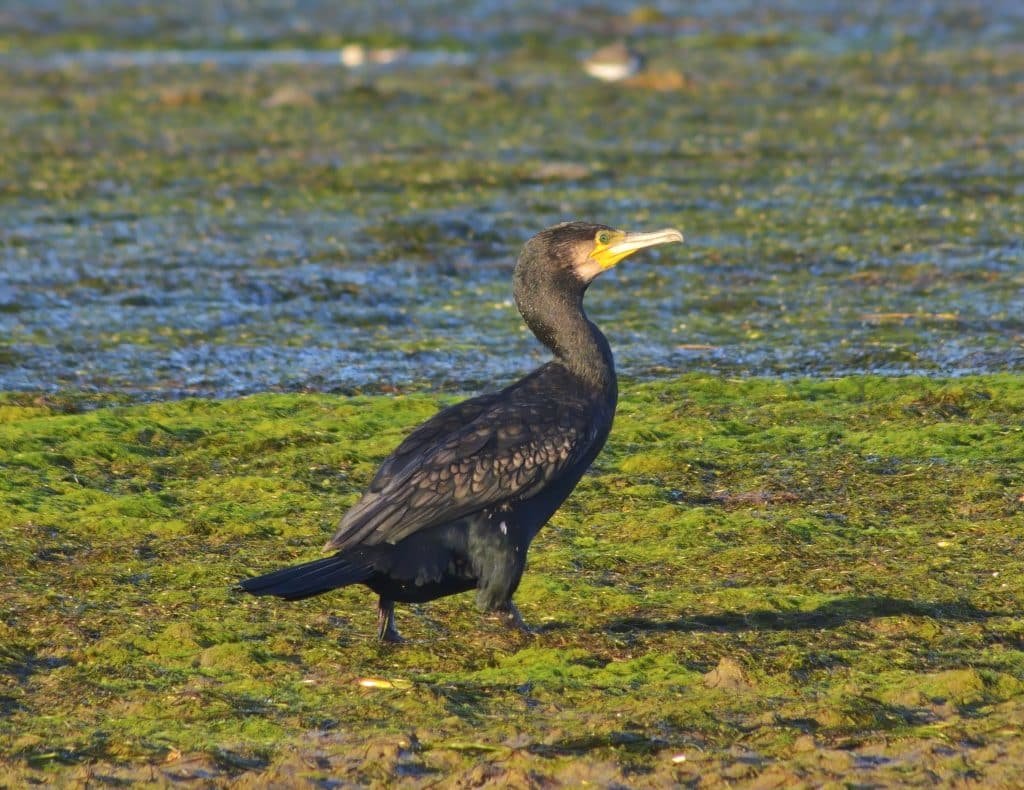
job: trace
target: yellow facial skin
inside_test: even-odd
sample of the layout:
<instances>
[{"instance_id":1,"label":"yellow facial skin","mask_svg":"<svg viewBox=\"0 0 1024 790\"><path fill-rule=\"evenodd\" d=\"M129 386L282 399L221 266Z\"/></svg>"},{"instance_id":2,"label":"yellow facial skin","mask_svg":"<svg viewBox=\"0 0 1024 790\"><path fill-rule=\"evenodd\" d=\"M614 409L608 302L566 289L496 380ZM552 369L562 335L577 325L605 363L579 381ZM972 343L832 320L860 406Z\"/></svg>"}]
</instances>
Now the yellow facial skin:
<instances>
[{"instance_id":1,"label":"yellow facial skin","mask_svg":"<svg viewBox=\"0 0 1024 790\"><path fill-rule=\"evenodd\" d=\"M683 242L685 237L677 229L664 229L659 231L634 233L615 230L602 230L596 234L592 251L577 268L578 273L588 280L613 267L622 260L636 251L661 244Z\"/></svg>"}]
</instances>

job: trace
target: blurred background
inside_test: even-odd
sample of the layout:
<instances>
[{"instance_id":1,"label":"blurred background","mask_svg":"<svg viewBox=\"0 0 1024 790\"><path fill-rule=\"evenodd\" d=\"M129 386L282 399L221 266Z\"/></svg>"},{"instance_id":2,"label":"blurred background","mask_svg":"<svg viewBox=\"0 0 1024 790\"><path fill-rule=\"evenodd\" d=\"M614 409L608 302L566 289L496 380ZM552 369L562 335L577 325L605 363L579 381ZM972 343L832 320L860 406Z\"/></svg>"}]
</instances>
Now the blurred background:
<instances>
[{"instance_id":1,"label":"blurred background","mask_svg":"<svg viewBox=\"0 0 1024 790\"><path fill-rule=\"evenodd\" d=\"M45 1L0 5L0 389L82 390L145 399L277 390L380 391L427 389L470 391L512 378L545 357L511 305L511 269L522 242L547 225L574 217L630 229L682 227L688 244L629 262L590 289L589 312L610 337L624 376L648 379L693 369L734 375L953 374L1024 369L1024 6L1017 2L843 2L561 3L436 2L432 3Z\"/></svg>"}]
</instances>

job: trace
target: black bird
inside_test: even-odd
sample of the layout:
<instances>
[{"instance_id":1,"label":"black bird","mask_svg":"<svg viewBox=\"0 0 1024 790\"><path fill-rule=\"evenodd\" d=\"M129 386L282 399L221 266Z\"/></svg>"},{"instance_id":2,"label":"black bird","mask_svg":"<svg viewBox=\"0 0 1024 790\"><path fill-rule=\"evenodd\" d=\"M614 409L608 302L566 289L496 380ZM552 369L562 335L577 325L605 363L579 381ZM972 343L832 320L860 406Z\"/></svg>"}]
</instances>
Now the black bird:
<instances>
[{"instance_id":1,"label":"black bird","mask_svg":"<svg viewBox=\"0 0 1024 790\"><path fill-rule=\"evenodd\" d=\"M325 547L330 556L243 581L240 587L249 593L298 600L360 582L378 594L378 637L383 641L401 641L394 619L394 602L423 602L475 588L478 608L502 613L510 625L528 630L512 600L523 573L530 542L574 488L607 440L617 403L617 385L612 354L606 338L582 310L585 291L593 279L639 249L684 240L680 231L669 229L648 233L626 233L598 223L566 222L540 232L525 244L514 271L515 304L534 335L554 353L554 359L501 391L478 396L442 410L411 433L382 464L363 497L345 514L336 533Z\"/></svg>"}]
</instances>

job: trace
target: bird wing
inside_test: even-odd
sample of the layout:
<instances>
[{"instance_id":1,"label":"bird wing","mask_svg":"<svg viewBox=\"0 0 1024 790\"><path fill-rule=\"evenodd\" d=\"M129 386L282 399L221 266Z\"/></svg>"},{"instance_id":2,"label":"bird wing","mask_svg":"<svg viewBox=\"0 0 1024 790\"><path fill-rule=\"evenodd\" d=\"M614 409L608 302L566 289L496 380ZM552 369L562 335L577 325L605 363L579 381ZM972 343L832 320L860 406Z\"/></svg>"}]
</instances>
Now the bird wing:
<instances>
[{"instance_id":1,"label":"bird wing","mask_svg":"<svg viewBox=\"0 0 1024 790\"><path fill-rule=\"evenodd\" d=\"M482 407L470 418L478 403L458 412L458 406L444 411L411 434L393 455L386 460L365 495L346 514L326 549L342 549L361 544L396 543L417 531L447 522L511 499L529 499L586 456L599 435L589 411L590 403L583 397L560 391L558 398L546 393L535 377L531 377L493 396L484 396ZM466 419L452 431L451 427L458 416Z\"/></svg>"},{"instance_id":2,"label":"bird wing","mask_svg":"<svg viewBox=\"0 0 1024 790\"><path fill-rule=\"evenodd\" d=\"M451 435L480 416L482 412L493 405L495 401L501 397L501 393L497 392L483 395L460 402L440 411L411 432L381 465L368 488L369 492L380 492L415 464L429 449L446 436Z\"/></svg>"}]
</instances>

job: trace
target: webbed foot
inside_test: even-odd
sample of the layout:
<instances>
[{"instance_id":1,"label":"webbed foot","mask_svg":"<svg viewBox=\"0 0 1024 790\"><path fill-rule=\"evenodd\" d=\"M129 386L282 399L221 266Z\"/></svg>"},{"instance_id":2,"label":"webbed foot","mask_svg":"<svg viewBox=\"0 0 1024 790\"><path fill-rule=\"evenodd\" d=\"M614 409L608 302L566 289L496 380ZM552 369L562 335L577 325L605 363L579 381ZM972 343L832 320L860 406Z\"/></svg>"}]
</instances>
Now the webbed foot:
<instances>
[{"instance_id":1,"label":"webbed foot","mask_svg":"<svg viewBox=\"0 0 1024 790\"><path fill-rule=\"evenodd\" d=\"M514 603L510 602L507 605L496 611L507 627L517 630L521 633L533 636L537 634L536 630L530 627L524 619Z\"/></svg>"}]
</instances>

